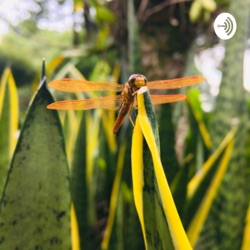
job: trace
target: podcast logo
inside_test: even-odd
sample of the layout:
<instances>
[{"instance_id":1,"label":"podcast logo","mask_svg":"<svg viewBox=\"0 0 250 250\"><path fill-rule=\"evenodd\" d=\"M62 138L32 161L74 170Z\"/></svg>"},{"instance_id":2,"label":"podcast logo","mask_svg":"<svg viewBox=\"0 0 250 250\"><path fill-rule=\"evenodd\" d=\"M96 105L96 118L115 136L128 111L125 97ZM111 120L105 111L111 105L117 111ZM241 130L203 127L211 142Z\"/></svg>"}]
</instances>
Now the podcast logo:
<instances>
[{"instance_id":1,"label":"podcast logo","mask_svg":"<svg viewBox=\"0 0 250 250\"><path fill-rule=\"evenodd\" d=\"M216 17L214 24L214 30L216 34L219 38L223 40L227 40L233 37L236 32L237 26L237 24L235 18L229 13L222 13Z\"/></svg>"}]
</instances>

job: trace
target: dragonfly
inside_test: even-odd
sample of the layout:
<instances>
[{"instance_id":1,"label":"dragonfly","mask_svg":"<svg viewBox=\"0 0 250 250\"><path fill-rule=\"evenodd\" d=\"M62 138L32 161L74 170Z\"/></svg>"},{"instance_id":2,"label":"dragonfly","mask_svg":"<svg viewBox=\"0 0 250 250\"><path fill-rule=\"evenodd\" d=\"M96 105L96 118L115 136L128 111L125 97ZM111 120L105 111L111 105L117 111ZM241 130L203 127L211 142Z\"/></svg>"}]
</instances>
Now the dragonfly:
<instances>
[{"instance_id":1,"label":"dragonfly","mask_svg":"<svg viewBox=\"0 0 250 250\"><path fill-rule=\"evenodd\" d=\"M147 78L141 74L134 74L129 77L128 81L124 84L112 83L108 82L90 81L67 78L52 81L47 85L50 87L57 90L67 92L79 92L102 91L108 91L121 92L120 94L114 95L110 95L94 98L78 100L63 100L52 103L47 106L48 109L63 110L86 110L100 108L112 110L119 110L113 129L113 133L116 134L123 123L127 114L128 114L133 125L132 117L130 116L132 108L137 106L136 98L137 98L136 94L141 87L146 86L150 90L159 90L176 89L189 86L203 82L204 78L200 76L192 76L174 79L166 80L147 81ZM187 97L182 94L152 95L150 97L153 105L162 104L175 102L183 100Z\"/></svg>"}]
</instances>

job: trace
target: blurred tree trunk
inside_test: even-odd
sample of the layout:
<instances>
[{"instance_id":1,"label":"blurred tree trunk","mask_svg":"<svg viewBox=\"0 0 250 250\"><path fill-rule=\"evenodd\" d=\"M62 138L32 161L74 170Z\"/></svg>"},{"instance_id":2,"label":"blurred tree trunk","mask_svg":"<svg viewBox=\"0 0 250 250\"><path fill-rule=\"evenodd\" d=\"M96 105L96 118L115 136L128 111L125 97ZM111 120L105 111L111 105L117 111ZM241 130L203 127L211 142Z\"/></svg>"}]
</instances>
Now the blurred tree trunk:
<instances>
[{"instance_id":1,"label":"blurred tree trunk","mask_svg":"<svg viewBox=\"0 0 250 250\"><path fill-rule=\"evenodd\" d=\"M245 218L248 202L249 192L247 176L246 148L247 136L247 105L245 97L246 93L243 87L243 57L247 40L247 29L249 21L250 1L239 0L239 1L231 1L230 7L228 12L232 14L235 18L237 23L237 31L235 35L232 39L225 41L225 47L226 51L223 68L223 75L219 94L217 101L213 119L211 126L212 139L214 144L214 149L218 147L223 138L230 130L233 126L238 126L238 131L236 135L234 148L228 168L221 186L204 228L196 249L222 249L233 250L241 248L242 238L245 222Z\"/></svg>"}]
</instances>

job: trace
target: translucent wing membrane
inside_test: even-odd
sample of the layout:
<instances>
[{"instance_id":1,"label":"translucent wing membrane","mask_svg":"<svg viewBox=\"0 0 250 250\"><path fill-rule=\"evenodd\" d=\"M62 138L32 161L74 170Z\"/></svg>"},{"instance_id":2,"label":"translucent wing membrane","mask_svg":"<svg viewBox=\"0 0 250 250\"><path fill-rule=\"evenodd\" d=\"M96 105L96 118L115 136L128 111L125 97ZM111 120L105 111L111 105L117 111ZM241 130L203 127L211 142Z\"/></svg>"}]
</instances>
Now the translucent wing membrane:
<instances>
[{"instance_id":1,"label":"translucent wing membrane","mask_svg":"<svg viewBox=\"0 0 250 250\"><path fill-rule=\"evenodd\" d=\"M65 110L87 110L91 109L100 108L112 110L116 110L117 109L121 106L122 102L120 95L112 95L110 96L102 97L89 99L79 100L70 100L60 101L52 103L47 106L48 109Z\"/></svg>"},{"instance_id":2,"label":"translucent wing membrane","mask_svg":"<svg viewBox=\"0 0 250 250\"><path fill-rule=\"evenodd\" d=\"M56 80L55 80L49 83L48 86L57 90L63 91L66 92L79 92L98 91L114 91L118 92L123 90L123 85L115 83L103 82L95 82L91 81L79 80L67 78L64 79Z\"/></svg>"},{"instance_id":3,"label":"translucent wing membrane","mask_svg":"<svg viewBox=\"0 0 250 250\"><path fill-rule=\"evenodd\" d=\"M180 101L185 99L186 97L186 95L180 94L175 94L171 95L152 95L150 96L151 100L154 105L160 104L169 103Z\"/></svg>"},{"instance_id":4,"label":"translucent wing membrane","mask_svg":"<svg viewBox=\"0 0 250 250\"><path fill-rule=\"evenodd\" d=\"M192 76L188 77L180 78L168 80L163 80L151 81L147 83L148 90L149 89L175 89L188 86L194 85L200 83L204 81L204 78L200 76Z\"/></svg>"}]
</instances>

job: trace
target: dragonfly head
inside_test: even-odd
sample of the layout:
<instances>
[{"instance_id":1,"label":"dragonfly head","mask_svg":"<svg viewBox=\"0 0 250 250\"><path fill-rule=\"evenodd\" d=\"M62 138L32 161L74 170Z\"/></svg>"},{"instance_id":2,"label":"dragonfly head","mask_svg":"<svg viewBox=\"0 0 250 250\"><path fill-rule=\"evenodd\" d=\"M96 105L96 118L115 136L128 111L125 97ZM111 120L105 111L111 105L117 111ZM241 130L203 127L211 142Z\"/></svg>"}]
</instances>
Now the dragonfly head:
<instances>
[{"instance_id":1,"label":"dragonfly head","mask_svg":"<svg viewBox=\"0 0 250 250\"><path fill-rule=\"evenodd\" d=\"M138 90L139 88L147 85L147 80L145 76L141 74L134 74L130 76L128 80L128 83L131 88L134 89Z\"/></svg>"}]
</instances>

